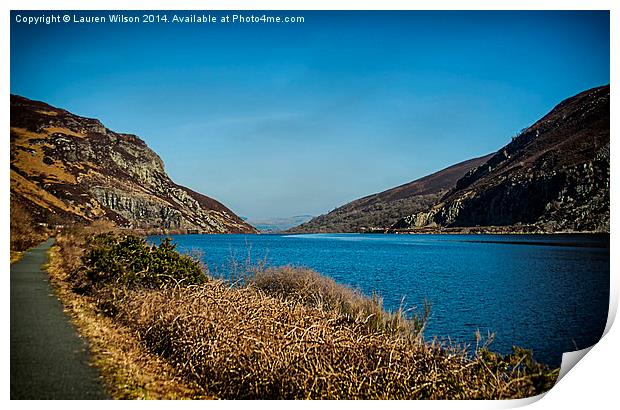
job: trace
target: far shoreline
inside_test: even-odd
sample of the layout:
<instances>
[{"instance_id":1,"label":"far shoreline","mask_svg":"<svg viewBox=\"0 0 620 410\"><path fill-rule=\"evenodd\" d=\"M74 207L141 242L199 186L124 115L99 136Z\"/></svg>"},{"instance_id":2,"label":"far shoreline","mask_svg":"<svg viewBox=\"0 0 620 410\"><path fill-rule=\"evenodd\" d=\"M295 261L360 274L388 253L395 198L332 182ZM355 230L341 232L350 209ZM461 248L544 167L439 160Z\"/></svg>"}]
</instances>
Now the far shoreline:
<instances>
[{"instance_id":1,"label":"far shoreline","mask_svg":"<svg viewBox=\"0 0 620 410\"><path fill-rule=\"evenodd\" d=\"M144 236L165 236L178 235L189 236L193 235L197 236L220 235L289 235L293 236L302 235L329 234L355 234L384 235L495 235L499 236L514 235L577 235L600 236L610 236L610 232L604 231L536 231L529 232L523 231L465 231L461 229L453 230L443 229L445 230L427 231L370 231L366 232L344 231L339 231L291 232L282 231L280 232L267 232L245 233L241 232L221 233L184 233L180 232L158 233L148 233Z\"/></svg>"}]
</instances>

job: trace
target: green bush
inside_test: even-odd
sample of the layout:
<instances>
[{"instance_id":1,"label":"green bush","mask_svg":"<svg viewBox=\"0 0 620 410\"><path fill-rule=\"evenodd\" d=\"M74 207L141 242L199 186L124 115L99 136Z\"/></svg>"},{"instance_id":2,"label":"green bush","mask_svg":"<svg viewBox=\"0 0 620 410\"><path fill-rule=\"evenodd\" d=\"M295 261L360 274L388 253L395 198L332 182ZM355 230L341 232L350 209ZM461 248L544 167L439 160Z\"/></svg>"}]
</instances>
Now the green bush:
<instances>
[{"instance_id":1,"label":"green bush","mask_svg":"<svg viewBox=\"0 0 620 410\"><path fill-rule=\"evenodd\" d=\"M116 284L129 288L137 286L151 288L162 288L168 285L190 285L202 283L207 279L199 263L188 256L179 254L169 238L164 239L159 246L148 245L145 239L131 235L118 235L111 233L106 233L94 236L90 240L88 246L82 257L84 273L91 285L106 284Z\"/></svg>"}]
</instances>

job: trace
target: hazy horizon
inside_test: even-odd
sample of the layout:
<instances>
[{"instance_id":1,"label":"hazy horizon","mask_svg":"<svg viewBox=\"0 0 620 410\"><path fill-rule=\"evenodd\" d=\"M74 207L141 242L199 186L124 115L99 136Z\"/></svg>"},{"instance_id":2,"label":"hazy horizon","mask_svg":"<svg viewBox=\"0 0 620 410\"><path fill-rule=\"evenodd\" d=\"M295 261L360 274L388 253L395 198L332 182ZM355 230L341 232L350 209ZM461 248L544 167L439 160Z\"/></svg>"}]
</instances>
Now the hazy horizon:
<instances>
[{"instance_id":1,"label":"hazy horizon","mask_svg":"<svg viewBox=\"0 0 620 410\"><path fill-rule=\"evenodd\" d=\"M47 24L30 25L15 22L16 14L38 16L51 11L11 11L11 92L62 108L82 116L97 118L113 131L137 134L162 158L168 173L175 182L219 200L239 215L252 220L323 214L352 200L401 185L462 161L497 151L523 128L532 124L561 101L587 89L609 83L609 11L477 12L473 11L403 12L322 11L268 12L264 14L303 16L305 21L298 24ZM80 12L75 15L108 15L104 12ZM203 12L217 17L228 12ZM125 15L142 15L128 10Z\"/></svg>"}]
</instances>

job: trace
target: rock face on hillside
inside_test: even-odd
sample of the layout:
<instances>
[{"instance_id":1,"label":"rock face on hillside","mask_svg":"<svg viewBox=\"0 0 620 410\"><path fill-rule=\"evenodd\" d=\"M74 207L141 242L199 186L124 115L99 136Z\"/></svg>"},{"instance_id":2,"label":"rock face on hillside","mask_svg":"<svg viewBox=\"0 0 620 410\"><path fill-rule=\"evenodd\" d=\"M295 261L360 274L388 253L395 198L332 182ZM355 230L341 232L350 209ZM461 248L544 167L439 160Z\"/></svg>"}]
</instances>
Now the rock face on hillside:
<instances>
[{"instance_id":1,"label":"rock face on hillside","mask_svg":"<svg viewBox=\"0 0 620 410\"><path fill-rule=\"evenodd\" d=\"M446 193L455 186L456 181L472 169L487 161L491 156L485 156L462 162L430 175L397 187L353 201L336 209L325 215L322 215L288 231L292 233L317 232L367 232L375 230L384 230L396 222L404 215L427 209L433 205Z\"/></svg>"},{"instance_id":2,"label":"rock face on hillside","mask_svg":"<svg viewBox=\"0 0 620 410\"><path fill-rule=\"evenodd\" d=\"M203 233L257 232L252 227L219 202L175 183L166 174L162 160L138 136L113 132L102 125L98 120L81 117L43 103L12 95L11 100L11 199L26 207L38 222L61 224L69 222L90 222L101 218L108 219L124 227Z\"/></svg>"},{"instance_id":3,"label":"rock face on hillside","mask_svg":"<svg viewBox=\"0 0 620 410\"><path fill-rule=\"evenodd\" d=\"M534 225L545 231L589 231L608 232L610 207L609 187L610 167L610 85L586 91L564 101L536 123L525 130L480 166L470 171L457 182L455 187L430 208L404 217L393 225L392 229L411 229L431 226L452 227Z\"/></svg>"}]
</instances>

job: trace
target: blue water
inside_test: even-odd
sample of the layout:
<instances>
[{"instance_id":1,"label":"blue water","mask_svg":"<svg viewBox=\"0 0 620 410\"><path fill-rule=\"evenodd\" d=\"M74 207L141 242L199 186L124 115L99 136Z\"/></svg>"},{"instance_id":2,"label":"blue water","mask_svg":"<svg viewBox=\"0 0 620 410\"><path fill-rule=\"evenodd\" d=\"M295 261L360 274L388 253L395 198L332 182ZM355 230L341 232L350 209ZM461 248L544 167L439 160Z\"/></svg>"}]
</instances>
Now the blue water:
<instances>
[{"instance_id":1,"label":"blue water","mask_svg":"<svg viewBox=\"0 0 620 410\"><path fill-rule=\"evenodd\" d=\"M248 258L254 262L266 260L269 266L293 265L310 267L342 283L357 288L367 295L379 293L387 309L396 310L404 299L405 307L420 307L425 299L432 303L432 314L424 335L428 339L434 337L475 346L475 332L496 334L490 349L505 354L515 345L533 350L536 360L559 367L562 353L591 346L598 341L604 329L608 312L610 269L609 236L567 235L393 235L369 234L313 234L309 235L188 235L172 236L180 252L199 251L212 274L227 277L234 260L243 265ZM151 243L159 243L160 237L149 237Z\"/></svg>"}]
</instances>

